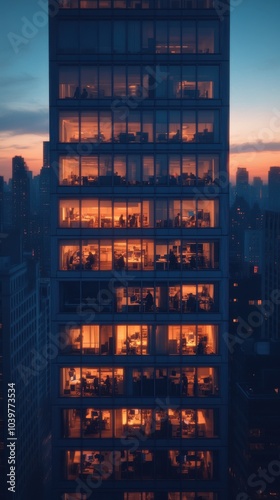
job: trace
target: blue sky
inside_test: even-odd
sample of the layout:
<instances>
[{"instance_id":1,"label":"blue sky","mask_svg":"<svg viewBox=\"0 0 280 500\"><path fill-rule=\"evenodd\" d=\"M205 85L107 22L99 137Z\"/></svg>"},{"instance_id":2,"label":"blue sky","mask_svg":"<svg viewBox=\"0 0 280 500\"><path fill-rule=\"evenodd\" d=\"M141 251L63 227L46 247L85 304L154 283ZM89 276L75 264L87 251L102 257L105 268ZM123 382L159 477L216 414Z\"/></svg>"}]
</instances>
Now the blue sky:
<instances>
[{"instance_id":1,"label":"blue sky","mask_svg":"<svg viewBox=\"0 0 280 500\"><path fill-rule=\"evenodd\" d=\"M280 17L280 0L231 0L231 142L232 146L231 169L233 173L237 166L247 166L251 175L261 175L265 178L269 165L280 165L280 59L279 55L280 41L279 21ZM11 158L16 154L24 156L31 169L38 172L42 163L42 141L48 139L48 32L43 7L47 0L14 0L10 3L5 3L1 10L0 33L1 52L0 57L1 70L0 87L0 139L1 143L0 162L1 173L7 177L11 169ZM29 30L27 39L25 35L26 19L34 25L34 18L37 25L33 33ZM25 43L13 36L24 36Z\"/></svg>"}]
</instances>

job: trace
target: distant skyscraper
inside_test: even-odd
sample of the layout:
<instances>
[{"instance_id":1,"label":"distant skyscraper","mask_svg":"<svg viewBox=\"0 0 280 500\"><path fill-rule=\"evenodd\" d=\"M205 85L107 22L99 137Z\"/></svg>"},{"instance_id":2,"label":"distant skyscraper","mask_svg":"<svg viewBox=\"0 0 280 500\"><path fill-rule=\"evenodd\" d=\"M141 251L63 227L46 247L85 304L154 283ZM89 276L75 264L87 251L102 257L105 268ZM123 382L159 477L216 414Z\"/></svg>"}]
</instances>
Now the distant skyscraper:
<instances>
[{"instance_id":1,"label":"distant skyscraper","mask_svg":"<svg viewBox=\"0 0 280 500\"><path fill-rule=\"evenodd\" d=\"M43 167L49 167L50 165L50 145L49 141L44 141L43 144Z\"/></svg>"},{"instance_id":2,"label":"distant skyscraper","mask_svg":"<svg viewBox=\"0 0 280 500\"><path fill-rule=\"evenodd\" d=\"M263 234L261 230L249 229L250 230L245 230L244 235L244 262L247 263L250 268L255 268L255 271L261 272L262 268L263 259L262 246L263 238Z\"/></svg>"},{"instance_id":3,"label":"distant skyscraper","mask_svg":"<svg viewBox=\"0 0 280 500\"><path fill-rule=\"evenodd\" d=\"M3 176L0 176L0 234L3 230L4 224L4 180Z\"/></svg>"},{"instance_id":4,"label":"distant skyscraper","mask_svg":"<svg viewBox=\"0 0 280 500\"><path fill-rule=\"evenodd\" d=\"M23 246L24 250L30 250L29 241L30 224L31 202L30 191L31 193L30 178L27 166L22 156L15 156L12 160L12 204L13 224L13 228L18 230L23 239Z\"/></svg>"},{"instance_id":5,"label":"distant skyscraper","mask_svg":"<svg viewBox=\"0 0 280 500\"><path fill-rule=\"evenodd\" d=\"M251 197L250 195L251 204L252 206L254 203L258 203L260 207L263 207L264 198L263 187L263 182L261 178L259 177L253 177L253 182L251 187L250 185L251 191Z\"/></svg>"},{"instance_id":6,"label":"distant skyscraper","mask_svg":"<svg viewBox=\"0 0 280 500\"><path fill-rule=\"evenodd\" d=\"M274 211L280 211L280 167L278 166L271 166L268 175L268 191L269 201L268 199L269 206L269 210Z\"/></svg>"},{"instance_id":7,"label":"distant skyscraper","mask_svg":"<svg viewBox=\"0 0 280 500\"><path fill-rule=\"evenodd\" d=\"M50 275L50 254L51 250L50 241L50 168L47 166L43 166L40 172L40 179L39 190L40 196L39 211L40 245L40 267L42 276L46 277Z\"/></svg>"},{"instance_id":8,"label":"distant skyscraper","mask_svg":"<svg viewBox=\"0 0 280 500\"><path fill-rule=\"evenodd\" d=\"M244 231L250 228L250 209L249 205L246 200L242 197L236 197L235 201L230 210L230 219L231 223L230 232L230 258L231 272L243 272L244 254Z\"/></svg>"},{"instance_id":9,"label":"distant skyscraper","mask_svg":"<svg viewBox=\"0 0 280 500\"><path fill-rule=\"evenodd\" d=\"M278 212L266 211L264 217L264 253L265 257L264 261L263 284L263 297L265 301L271 301L271 294L280 289L280 211ZM265 339L280 340L280 306L278 302L272 301L273 307L273 314L269 314L266 319L263 326L263 336Z\"/></svg>"},{"instance_id":10,"label":"distant skyscraper","mask_svg":"<svg viewBox=\"0 0 280 500\"><path fill-rule=\"evenodd\" d=\"M248 203L249 201L249 174L246 168L240 167L238 167L236 174L236 196L241 197L243 197Z\"/></svg>"}]
</instances>

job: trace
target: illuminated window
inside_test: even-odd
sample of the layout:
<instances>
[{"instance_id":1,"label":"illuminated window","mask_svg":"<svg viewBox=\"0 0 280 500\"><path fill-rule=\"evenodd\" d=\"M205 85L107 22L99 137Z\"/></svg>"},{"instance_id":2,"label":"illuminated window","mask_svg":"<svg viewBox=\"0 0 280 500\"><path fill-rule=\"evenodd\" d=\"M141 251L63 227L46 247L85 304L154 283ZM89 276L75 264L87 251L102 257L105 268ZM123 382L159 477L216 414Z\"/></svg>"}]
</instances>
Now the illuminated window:
<instances>
[{"instance_id":1,"label":"illuminated window","mask_svg":"<svg viewBox=\"0 0 280 500\"><path fill-rule=\"evenodd\" d=\"M95 396L101 397L105 397L121 395L124 393L123 380L123 368L108 368L76 367L72 367L61 368L61 374L60 395L66 397L89 397L91 398Z\"/></svg>"}]
</instances>

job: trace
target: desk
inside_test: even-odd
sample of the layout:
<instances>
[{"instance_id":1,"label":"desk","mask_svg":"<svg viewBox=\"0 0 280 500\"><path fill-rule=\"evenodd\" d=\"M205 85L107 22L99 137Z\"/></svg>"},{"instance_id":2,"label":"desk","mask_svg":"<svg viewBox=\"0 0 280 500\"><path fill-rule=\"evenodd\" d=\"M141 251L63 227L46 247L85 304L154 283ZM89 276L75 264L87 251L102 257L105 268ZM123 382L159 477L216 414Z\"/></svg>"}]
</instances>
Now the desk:
<instances>
[{"instance_id":1,"label":"desk","mask_svg":"<svg viewBox=\"0 0 280 500\"><path fill-rule=\"evenodd\" d=\"M161 258L163 259L158 259L156 262L156 268L159 270L166 270L167 268L167 259Z\"/></svg>"},{"instance_id":2,"label":"desk","mask_svg":"<svg viewBox=\"0 0 280 500\"><path fill-rule=\"evenodd\" d=\"M134 134L132 133L120 133L118 138L120 143L122 143L135 142L136 138Z\"/></svg>"},{"instance_id":3,"label":"desk","mask_svg":"<svg viewBox=\"0 0 280 500\"><path fill-rule=\"evenodd\" d=\"M133 268L136 269L141 269L141 263L142 265L141 257L136 257L130 256L132 257L128 257L127 260L128 266Z\"/></svg>"},{"instance_id":4,"label":"desk","mask_svg":"<svg viewBox=\"0 0 280 500\"><path fill-rule=\"evenodd\" d=\"M112 218L110 217L101 217L101 228L105 227L106 229L106 227L111 228L112 226Z\"/></svg>"},{"instance_id":5,"label":"desk","mask_svg":"<svg viewBox=\"0 0 280 500\"><path fill-rule=\"evenodd\" d=\"M167 134L168 133L162 133L158 134L157 138L157 142L167 142L168 137Z\"/></svg>"}]
</instances>

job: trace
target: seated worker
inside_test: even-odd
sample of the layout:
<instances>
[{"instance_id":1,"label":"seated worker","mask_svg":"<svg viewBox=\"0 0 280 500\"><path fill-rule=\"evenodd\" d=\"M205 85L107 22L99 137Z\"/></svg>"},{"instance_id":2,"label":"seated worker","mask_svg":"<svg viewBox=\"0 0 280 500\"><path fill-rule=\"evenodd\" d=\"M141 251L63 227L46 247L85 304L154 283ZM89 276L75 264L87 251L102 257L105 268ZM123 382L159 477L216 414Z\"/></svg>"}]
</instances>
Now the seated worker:
<instances>
[{"instance_id":1,"label":"seated worker","mask_svg":"<svg viewBox=\"0 0 280 500\"><path fill-rule=\"evenodd\" d=\"M88 97L88 93L86 89L87 88L83 88L83 90L81 96L82 99L86 99Z\"/></svg>"},{"instance_id":2,"label":"seated worker","mask_svg":"<svg viewBox=\"0 0 280 500\"><path fill-rule=\"evenodd\" d=\"M90 251L89 254L86 259L85 269L89 270L93 269L96 262L96 255L94 254Z\"/></svg>"},{"instance_id":3,"label":"seated worker","mask_svg":"<svg viewBox=\"0 0 280 500\"><path fill-rule=\"evenodd\" d=\"M179 128L174 136L173 134L172 140L176 142L180 141L181 140L181 136Z\"/></svg>"}]
</instances>

